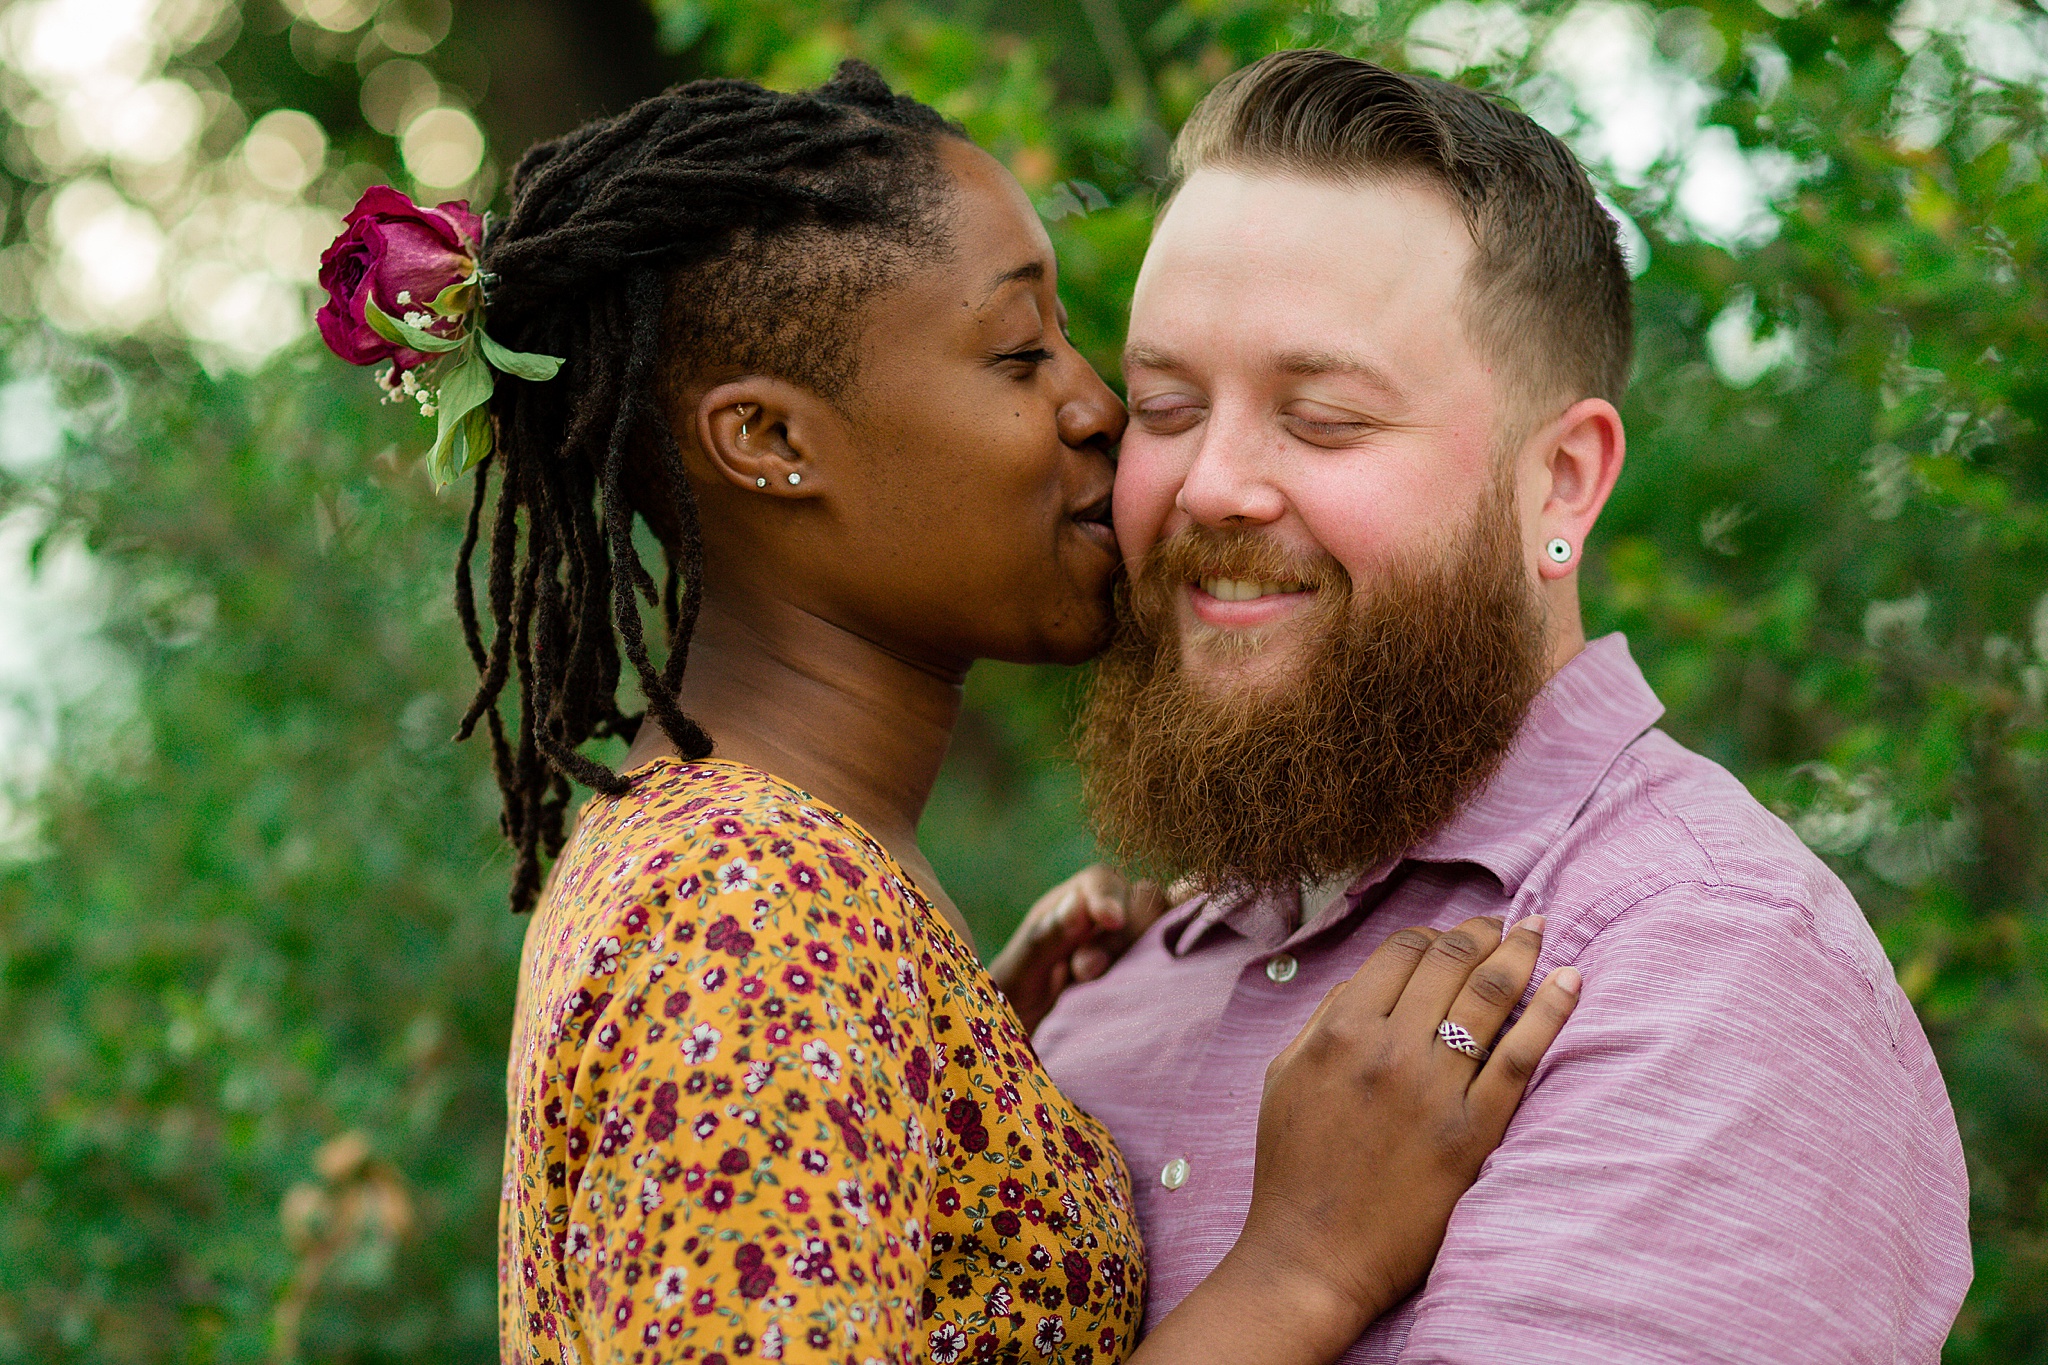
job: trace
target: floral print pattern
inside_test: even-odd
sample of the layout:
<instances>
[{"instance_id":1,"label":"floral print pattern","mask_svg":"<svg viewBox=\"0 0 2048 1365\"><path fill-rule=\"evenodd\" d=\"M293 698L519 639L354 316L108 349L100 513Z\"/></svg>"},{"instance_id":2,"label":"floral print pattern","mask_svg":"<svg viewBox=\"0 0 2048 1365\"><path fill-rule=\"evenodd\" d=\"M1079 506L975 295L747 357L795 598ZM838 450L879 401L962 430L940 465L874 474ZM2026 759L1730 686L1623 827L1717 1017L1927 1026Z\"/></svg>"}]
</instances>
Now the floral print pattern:
<instances>
[{"instance_id":1,"label":"floral print pattern","mask_svg":"<svg viewBox=\"0 0 2048 1365\"><path fill-rule=\"evenodd\" d=\"M1027 1036L984 969L888 854L849 819L768 775L734 763L662 759L637 771L631 792L588 805L526 938L508 1089L510 1112L501 1215L500 1352L506 1362L734 1365L743 1360L1108 1365L1130 1354L1142 1316L1145 1267L1125 1168L1105 1129L1066 1102L1040 1068Z\"/></svg>"}]
</instances>

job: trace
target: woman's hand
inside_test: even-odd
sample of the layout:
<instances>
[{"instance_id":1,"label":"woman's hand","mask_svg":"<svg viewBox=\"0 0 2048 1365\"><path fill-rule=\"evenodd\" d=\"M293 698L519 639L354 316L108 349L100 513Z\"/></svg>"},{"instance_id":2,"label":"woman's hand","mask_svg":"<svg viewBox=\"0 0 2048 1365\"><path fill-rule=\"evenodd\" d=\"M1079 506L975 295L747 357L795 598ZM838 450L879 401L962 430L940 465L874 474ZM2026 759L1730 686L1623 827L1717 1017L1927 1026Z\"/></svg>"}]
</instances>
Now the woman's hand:
<instances>
[{"instance_id":1,"label":"woman's hand","mask_svg":"<svg viewBox=\"0 0 2048 1365\"><path fill-rule=\"evenodd\" d=\"M1095 864L1049 890L1036 902L1004 948L989 965L990 973L1028 1031L1034 1031L1069 984L1096 979L1168 909L1167 897L1153 881L1130 882L1107 864Z\"/></svg>"},{"instance_id":2,"label":"woman's hand","mask_svg":"<svg viewBox=\"0 0 2048 1365\"><path fill-rule=\"evenodd\" d=\"M1423 1281L1442 1241L1452 1208L1502 1138L1531 1074L1576 1004L1580 975L1569 966L1551 973L1524 1014L1483 1063L1448 1046L1436 1030L1448 1018L1484 1047L1493 1041L1530 980L1541 946L1542 917L1530 917L1504 938L1499 920L1475 918L1446 933L1407 928L1388 939L1350 980L1331 990L1298 1036L1269 1066L1261 1105L1251 1206L1239 1238L1222 1263L1146 1341L1135 1361L1223 1361L1317 1365L1334 1360L1374 1320Z\"/></svg>"}]
</instances>

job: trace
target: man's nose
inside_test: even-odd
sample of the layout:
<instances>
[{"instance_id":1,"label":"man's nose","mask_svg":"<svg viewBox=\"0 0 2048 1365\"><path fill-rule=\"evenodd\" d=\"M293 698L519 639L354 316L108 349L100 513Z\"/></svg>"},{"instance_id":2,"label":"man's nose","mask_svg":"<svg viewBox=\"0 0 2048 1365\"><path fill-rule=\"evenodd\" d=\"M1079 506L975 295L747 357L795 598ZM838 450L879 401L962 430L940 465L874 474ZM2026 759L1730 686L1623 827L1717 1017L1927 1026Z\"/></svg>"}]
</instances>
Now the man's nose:
<instances>
[{"instance_id":1,"label":"man's nose","mask_svg":"<svg viewBox=\"0 0 2048 1365\"><path fill-rule=\"evenodd\" d=\"M1285 511L1285 499L1271 478L1277 453L1274 433L1260 429L1261 423L1212 413L1176 498L1177 509L1199 524L1216 527L1262 525L1278 520Z\"/></svg>"}]
</instances>

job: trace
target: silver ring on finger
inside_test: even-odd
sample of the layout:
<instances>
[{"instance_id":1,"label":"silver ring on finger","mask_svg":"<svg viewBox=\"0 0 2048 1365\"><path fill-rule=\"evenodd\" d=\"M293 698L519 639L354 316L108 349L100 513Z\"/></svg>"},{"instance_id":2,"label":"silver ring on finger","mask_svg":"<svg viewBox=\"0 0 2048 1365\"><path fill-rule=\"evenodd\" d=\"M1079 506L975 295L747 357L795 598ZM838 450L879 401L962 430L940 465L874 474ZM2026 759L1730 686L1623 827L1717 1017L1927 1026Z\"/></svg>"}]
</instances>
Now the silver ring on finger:
<instances>
[{"instance_id":1,"label":"silver ring on finger","mask_svg":"<svg viewBox=\"0 0 2048 1365\"><path fill-rule=\"evenodd\" d=\"M1447 1018L1437 1026L1437 1036L1446 1046L1484 1064L1490 1054L1490 1049L1481 1045L1465 1028Z\"/></svg>"}]
</instances>

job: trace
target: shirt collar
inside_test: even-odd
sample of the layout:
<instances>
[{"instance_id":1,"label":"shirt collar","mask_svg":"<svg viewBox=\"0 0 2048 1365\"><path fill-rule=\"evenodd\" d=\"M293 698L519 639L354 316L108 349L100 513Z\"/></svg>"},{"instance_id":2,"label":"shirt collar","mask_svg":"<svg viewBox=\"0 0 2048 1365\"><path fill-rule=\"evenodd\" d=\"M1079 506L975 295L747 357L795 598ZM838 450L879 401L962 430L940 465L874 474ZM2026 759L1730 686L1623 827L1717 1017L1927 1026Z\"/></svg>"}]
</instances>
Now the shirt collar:
<instances>
[{"instance_id":1,"label":"shirt collar","mask_svg":"<svg viewBox=\"0 0 2048 1365\"><path fill-rule=\"evenodd\" d=\"M1625 637L1616 632L1592 642L1554 675L1538 695L1495 776L1447 822L1406 854L1408 860L1443 863L1469 862L1488 869L1512 897L1543 854L1569 827L1620 754L1656 723L1664 709L1631 656ZM1300 911L1299 892L1252 896L1199 896L1170 912L1164 925L1165 945L1174 956L1185 956L1220 922L1266 947L1316 934L1349 914L1363 892L1385 879L1402 859L1366 871L1314 921L1289 932Z\"/></svg>"},{"instance_id":2,"label":"shirt collar","mask_svg":"<svg viewBox=\"0 0 2048 1365\"><path fill-rule=\"evenodd\" d=\"M1416 861L1475 863L1493 873L1509 896L1515 895L1529 872L1578 816L1619 755L1653 726L1665 710L1631 656L1624 636L1616 632L1592 642L1555 674L1535 699L1516 739L1493 778L1446 823L1407 854Z\"/></svg>"}]
</instances>

